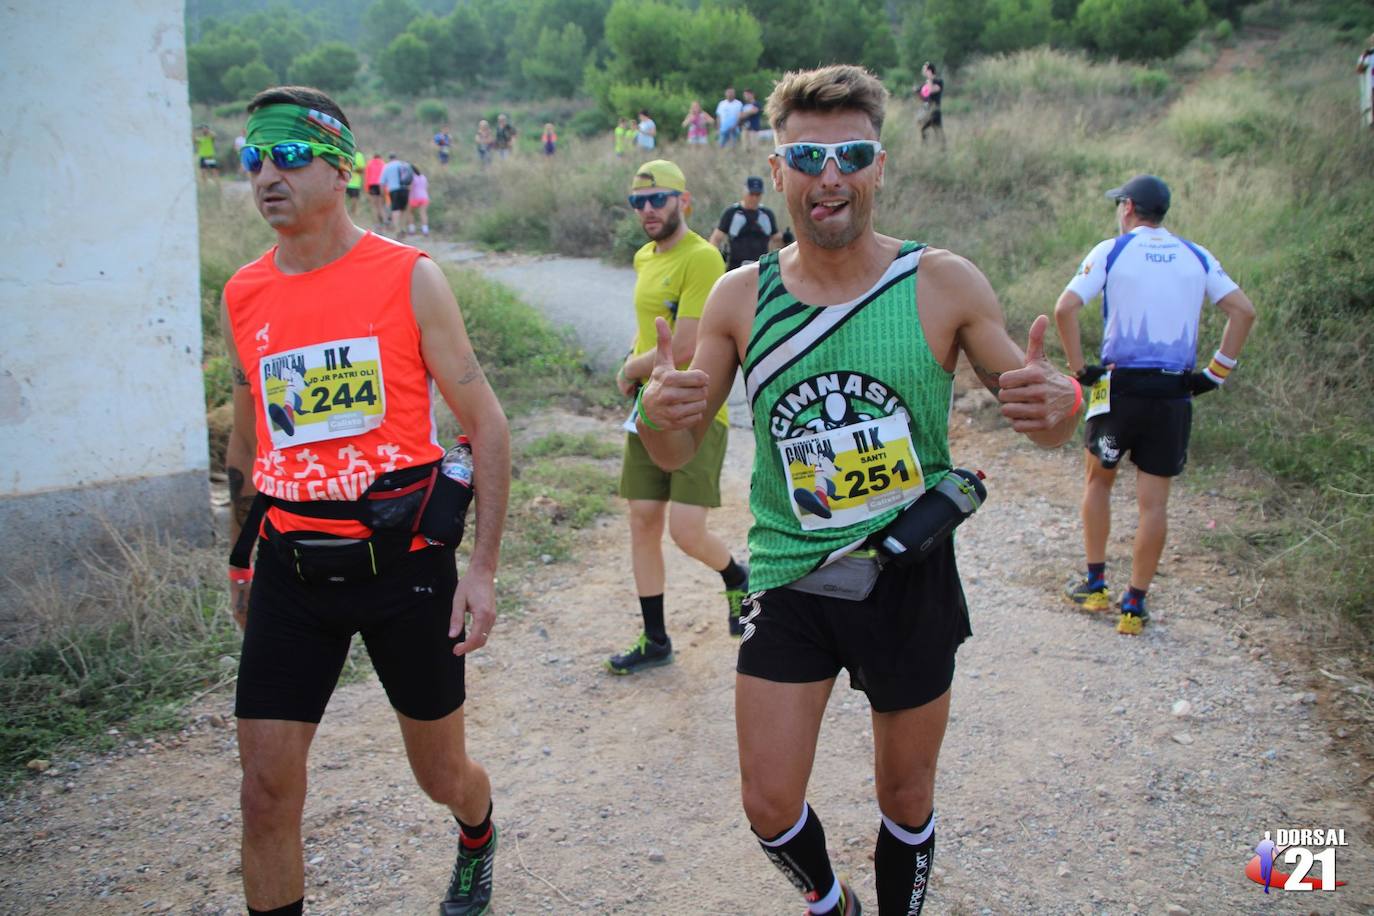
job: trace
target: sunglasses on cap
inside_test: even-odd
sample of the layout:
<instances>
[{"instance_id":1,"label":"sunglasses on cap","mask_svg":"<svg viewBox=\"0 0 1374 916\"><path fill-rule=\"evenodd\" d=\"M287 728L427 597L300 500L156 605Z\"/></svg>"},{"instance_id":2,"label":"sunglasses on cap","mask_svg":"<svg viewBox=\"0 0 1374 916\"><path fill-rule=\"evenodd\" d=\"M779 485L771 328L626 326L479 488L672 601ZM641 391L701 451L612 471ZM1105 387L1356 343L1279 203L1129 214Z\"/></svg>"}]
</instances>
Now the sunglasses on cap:
<instances>
[{"instance_id":1,"label":"sunglasses on cap","mask_svg":"<svg viewBox=\"0 0 1374 916\"><path fill-rule=\"evenodd\" d=\"M800 142L781 145L775 148L774 154L782 157L789 167L810 176L818 176L823 172L827 162L833 159L841 174L851 174L867 167L873 163L882 148L880 142L873 140L853 140L835 144Z\"/></svg>"},{"instance_id":2,"label":"sunglasses on cap","mask_svg":"<svg viewBox=\"0 0 1374 916\"><path fill-rule=\"evenodd\" d=\"M304 141L284 141L271 146L247 145L241 150L240 157L243 168L249 173L256 173L261 170L264 160L264 153L268 154L275 166L281 170L295 170L309 165L318 154L330 154L340 157L341 161L347 158L341 149L331 145Z\"/></svg>"},{"instance_id":3,"label":"sunglasses on cap","mask_svg":"<svg viewBox=\"0 0 1374 916\"><path fill-rule=\"evenodd\" d=\"M679 197L682 192L676 191L660 191L643 194L632 194L627 198L630 206L636 210L642 210L647 205L655 209L662 209L670 198Z\"/></svg>"}]
</instances>

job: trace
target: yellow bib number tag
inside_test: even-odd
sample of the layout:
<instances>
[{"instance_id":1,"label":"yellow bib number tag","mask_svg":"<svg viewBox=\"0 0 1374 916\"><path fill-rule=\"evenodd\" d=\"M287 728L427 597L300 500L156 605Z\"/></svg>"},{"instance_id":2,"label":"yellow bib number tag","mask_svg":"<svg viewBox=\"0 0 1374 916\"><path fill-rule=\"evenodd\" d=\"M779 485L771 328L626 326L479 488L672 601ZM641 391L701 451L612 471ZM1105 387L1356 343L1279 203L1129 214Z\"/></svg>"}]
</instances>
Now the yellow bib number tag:
<instances>
[{"instance_id":1,"label":"yellow bib number tag","mask_svg":"<svg viewBox=\"0 0 1374 916\"><path fill-rule=\"evenodd\" d=\"M791 495L789 502L803 530L849 526L919 498L925 488L922 470L913 446L905 414L897 414L777 443Z\"/></svg>"},{"instance_id":2,"label":"yellow bib number tag","mask_svg":"<svg viewBox=\"0 0 1374 916\"><path fill-rule=\"evenodd\" d=\"M1086 418L1090 418L1110 412L1110 384L1111 372L1107 371L1091 388Z\"/></svg>"},{"instance_id":3,"label":"yellow bib number tag","mask_svg":"<svg viewBox=\"0 0 1374 916\"><path fill-rule=\"evenodd\" d=\"M271 354L260 361L261 396L273 447L278 449L348 436L356 436L381 426L385 413L385 405L379 342L376 336L334 341Z\"/></svg>"}]
</instances>

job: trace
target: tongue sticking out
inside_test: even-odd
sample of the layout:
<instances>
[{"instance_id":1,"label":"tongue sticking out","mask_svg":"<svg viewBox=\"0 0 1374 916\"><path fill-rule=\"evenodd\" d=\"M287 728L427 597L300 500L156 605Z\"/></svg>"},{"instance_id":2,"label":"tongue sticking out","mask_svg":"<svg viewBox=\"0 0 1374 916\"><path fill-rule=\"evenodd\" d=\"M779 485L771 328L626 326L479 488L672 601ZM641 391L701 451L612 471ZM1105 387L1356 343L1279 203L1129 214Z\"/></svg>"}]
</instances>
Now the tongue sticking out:
<instances>
[{"instance_id":1,"label":"tongue sticking out","mask_svg":"<svg viewBox=\"0 0 1374 916\"><path fill-rule=\"evenodd\" d=\"M834 215L847 206L847 202L841 201L825 202L815 204L812 209L810 214L812 219L816 221L822 221Z\"/></svg>"}]
</instances>

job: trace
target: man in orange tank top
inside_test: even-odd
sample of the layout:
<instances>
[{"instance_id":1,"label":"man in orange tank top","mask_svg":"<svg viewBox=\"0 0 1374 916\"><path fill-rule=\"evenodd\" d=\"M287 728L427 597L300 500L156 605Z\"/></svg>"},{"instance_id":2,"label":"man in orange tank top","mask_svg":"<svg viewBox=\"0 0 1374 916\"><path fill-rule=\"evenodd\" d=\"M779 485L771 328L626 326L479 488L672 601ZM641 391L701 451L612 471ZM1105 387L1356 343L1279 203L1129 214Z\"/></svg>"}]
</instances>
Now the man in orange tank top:
<instances>
[{"instance_id":1,"label":"man in orange tank top","mask_svg":"<svg viewBox=\"0 0 1374 916\"><path fill-rule=\"evenodd\" d=\"M225 459L233 504L231 540L236 540L258 492L272 499L254 569L231 568L231 607L245 634L235 703L242 772L243 876L249 913L302 913L304 878L301 829L309 748L355 633L360 632L397 716L412 771L426 794L450 809L460 828L458 854L441 912L453 916L487 911L496 843L489 776L464 750L464 655L485 645L495 621L494 579L509 489L509 437L506 418L475 357L458 304L441 270L421 252L361 230L349 220L344 199L356 149L347 119L335 103L318 90L283 86L252 99L243 161L259 212L277 233L277 245L234 275L224 290L223 324L235 375L233 426ZM431 378L470 439L481 508L468 573L458 581L452 544L429 543L406 527L388 533L369 528L351 513L362 492L385 475L436 463L445 452L434 433ZM341 562L326 573L313 572L310 550ZM323 517L300 512L341 512Z\"/></svg>"}]
</instances>

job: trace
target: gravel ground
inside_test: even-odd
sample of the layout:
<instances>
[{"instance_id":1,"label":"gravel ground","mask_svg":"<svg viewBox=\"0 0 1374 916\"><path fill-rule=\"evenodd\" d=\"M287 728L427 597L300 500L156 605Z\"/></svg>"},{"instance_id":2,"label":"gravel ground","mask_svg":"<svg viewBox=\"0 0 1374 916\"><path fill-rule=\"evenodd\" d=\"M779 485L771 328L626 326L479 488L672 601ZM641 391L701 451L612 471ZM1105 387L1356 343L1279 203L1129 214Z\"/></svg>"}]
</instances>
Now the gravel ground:
<instances>
[{"instance_id":1,"label":"gravel ground","mask_svg":"<svg viewBox=\"0 0 1374 916\"><path fill-rule=\"evenodd\" d=\"M1251 611L1256 579L1202 547L1202 535L1239 511L1227 498L1181 489L1171 508L1172 537L1152 598L1153 622L1141 638L1118 637L1108 616L1079 614L1059 593L1078 560L1079 449L1041 452L1004 429L980 393L959 396L950 426L956 461L989 472L990 503L960 530L958 548L975 634L961 650L937 789L938 841L928 914L1374 913L1370 767L1356 660L1295 650L1286 622ZM624 518L618 513L584 532L571 562L502 570L523 597L469 667L469 749L491 771L502 844L496 866L496 913L794 914L801 903L755 847L739 807L732 706L733 654L718 577L668 546L668 622L677 650L676 664L625 679L607 676L600 664L638 632ZM0 803L0 912L239 913L237 763L229 694L202 700L188 730L102 757L59 761ZM415 789L380 685L368 679L337 691L315 745L305 820L308 910L314 914L432 913L452 862L453 822ZM828 709L809 797L823 821L836 867L873 901L872 849L878 817L871 779L871 728L865 700L840 678ZM1265 829L1343 827L1350 845L1337 851L1338 876L1350 884L1332 893L1264 895L1242 872ZM738 551L745 541L752 441L738 431L732 436L723 483L726 504L709 522ZM618 418L559 415L528 418L517 435L596 429L615 442ZM1118 584L1129 559L1133 489L1123 474L1109 558Z\"/></svg>"}]
</instances>

